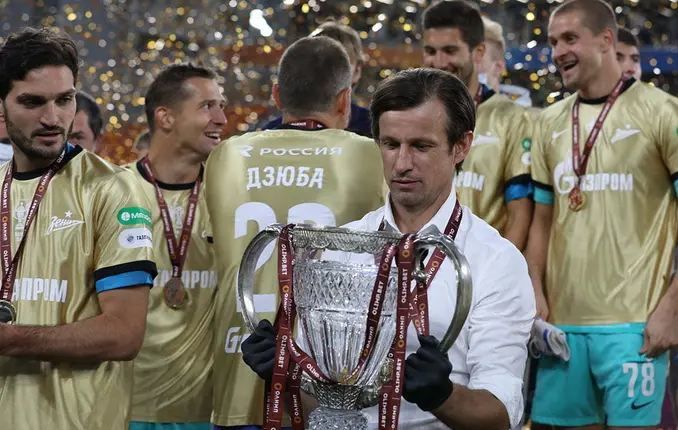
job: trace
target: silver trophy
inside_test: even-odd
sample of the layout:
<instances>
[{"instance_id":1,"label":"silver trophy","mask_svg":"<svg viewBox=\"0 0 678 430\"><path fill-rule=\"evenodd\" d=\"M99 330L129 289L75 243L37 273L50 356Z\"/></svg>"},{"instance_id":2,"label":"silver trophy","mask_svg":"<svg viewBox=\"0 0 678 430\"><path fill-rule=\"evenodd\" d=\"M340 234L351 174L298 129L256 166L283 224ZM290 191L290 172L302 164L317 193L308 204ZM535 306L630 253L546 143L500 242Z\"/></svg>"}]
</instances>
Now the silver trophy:
<instances>
[{"instance_id":1,"label":"silver trophy","mask_svg":"<svg viewBox=\"0 0 678 430\"><path fill-rule=\"evenodd\" d=\"M380 389L391 377L392 361L387 356L395 335L396 321L397 269L393 267L390 273L374 348L357 376L354 371L358 365L362 347L365 340L368 310L378 272L381 255L389 244L398 244L402 236L394 232L384 231L367 232L340 228L305 225L297 225L290 230L291 243L294 251L293 288L301 334L300 345L316 362L324 374L338 383L328 384L317 382L304 373L302 377L302 390L314 397L320 405L308 416L308 429L367 429L367 417L360 410L377 404ZM415 269L413 275L416 280L425 280L423 262L429 250L437 246L452 262L457 272L457 304L448 330L440 341L440 348L444 353L453 345L468 315L472 297L471 273L468 263L450 238L432 226L418 233L414 239ZM244 253L239 272L237 288L238 298L246 322L252 333L259 322L254 309L254 271L261 252L278 237L283 226L275 224L266 228L253 239Z\"/></svg>"}]
</instances>

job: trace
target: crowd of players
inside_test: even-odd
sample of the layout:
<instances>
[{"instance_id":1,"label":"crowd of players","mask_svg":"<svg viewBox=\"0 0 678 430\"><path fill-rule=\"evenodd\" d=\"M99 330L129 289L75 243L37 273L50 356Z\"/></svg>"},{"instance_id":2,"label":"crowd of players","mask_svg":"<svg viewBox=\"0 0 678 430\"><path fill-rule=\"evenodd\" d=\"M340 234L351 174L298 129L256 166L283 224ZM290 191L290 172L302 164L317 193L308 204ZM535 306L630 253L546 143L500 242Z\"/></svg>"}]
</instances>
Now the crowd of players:
<instances>
[{"instance_id":1,"label":"crowd of players","mask_svg":"<svg viewBox=\"0 0 678 430\"><path fill-rule=\"evenodd\" d=\"M0 158L11 161L0 168L0 250L3 276L0 295L0 377L0 404L2 429L160 430L259 429L264 420L263 399L277 360L278 329L265 319L250 335L236 301L235 287L241 255L254 235L269 224L310 222L371 230L385 226L406 235L432 224L452 235L471 265L474 285L473 307L460 337L447 354L436 349L455 306L454 273L448 261L428 284L430 333L408 332L400 429L514 429L530 417L533 428L656 429L660 422L670 364L668 350L678 345L678 282L671 274L678 230L678 99L640 81L639 43L630 31L617 27L613 10L603 0L570 0L553 9L547 30L554 62L572 95L542 110L530 107L528 91L499 83L505 70L502 28L464 0L434 3L422 15L422 68L401 72L379 84L369 110L352 103L351 90L359 80L364 59L359 36L351 29L332 20L290 46L281 58L272 96L282 115L256 131L220 143L225 103L214 70L190 64L168 65L150 85L144 101L149 130L136 140L139 161L118 168L95 155L102 131L102 119L93 97L76 91L79 59L73 41L48 31L28 29L7 39L0 51ZM523 384L528 342L535 316L565 332L570 359L546 355L536 360L536 385L529 415L525 416ZM275 318L278 286L275 254L269 250L261 259L254 305L262 318ZM371 428L381 428L378 408L366 409ZM450 232L455 215L462 221Z\"/></svg>"}]
</instances>

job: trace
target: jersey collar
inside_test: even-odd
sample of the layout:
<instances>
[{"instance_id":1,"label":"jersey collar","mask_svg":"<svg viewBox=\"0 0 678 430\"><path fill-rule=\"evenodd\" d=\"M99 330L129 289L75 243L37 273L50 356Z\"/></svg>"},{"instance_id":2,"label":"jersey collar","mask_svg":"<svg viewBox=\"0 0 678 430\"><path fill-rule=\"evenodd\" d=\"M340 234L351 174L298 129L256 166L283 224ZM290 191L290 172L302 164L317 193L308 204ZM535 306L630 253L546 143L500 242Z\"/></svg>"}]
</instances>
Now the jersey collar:
<instances>
[{"instance_id":1,"label":"jersey collar","mask_svg":"<svg viewBox=\"0 0 678 430\"><path fill-rule=\"evenodd\" d=\"M592 99L588 99L581 97L578 94L578 99L581 103L593 105L602 104L606 102L609 95L606 95L602 97ZM631 77L625 81L623 85L621 90L620 95L628 89L636 82L635 78Z\"/></svg>"},{"instance_id":2,"label":"jersey collar","mask_svg":"<svg viewBox=\"0 0 678 430\"><path fill-rule=\"evenodd\" d=\"M47 167L42 168L24 172L13 172L13 179L21 181L22 180L29 180L37 178L43 175L48 169ZM82 147L67 142L65 146L66 155L64 159L64 167L71 160L81 152L84 151Z\"/></svg>"},{"instance_id":3,"label":"jersey collar","mask_svg":"<svg viewBox=\"0 0 678 430\"><path fill-rule=\"evenodd\" d=\"M171 184L156 180L157 183L160 188L166 190L171 191L188 190L192 189L195 184L195 181L188 183ZM139 161L137 161L136 166L137 169L140 174L147 182L152 183L152 182L145 172L145 170ZM201 166L199 177L202 178L203 174L204 167Z\"/></svg>"},{"instance_id":4,"label":"jersey collar","mask_svg":"<svg viewBox=\"0 0 678 430\"><path fill-rule=\"evenodd\" d=\"M493 89L486 85L482 83L478 84L480 85L482 89L480 98L479 105L486 101L494 95L497 93L493 90Z\"/></svg>"}]
</instances>

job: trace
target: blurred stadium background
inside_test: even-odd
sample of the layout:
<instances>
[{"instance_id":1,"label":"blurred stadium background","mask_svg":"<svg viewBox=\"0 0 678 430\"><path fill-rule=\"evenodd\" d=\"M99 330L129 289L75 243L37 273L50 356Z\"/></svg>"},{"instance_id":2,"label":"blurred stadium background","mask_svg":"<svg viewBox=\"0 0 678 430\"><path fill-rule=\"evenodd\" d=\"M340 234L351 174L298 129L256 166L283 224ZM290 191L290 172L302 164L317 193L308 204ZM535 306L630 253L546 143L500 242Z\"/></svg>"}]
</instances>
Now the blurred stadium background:
<instances>
[{"instance_id":1,"label":"blurred stadium background","mask_svg":"<svg viewBox=\"0 0 678 430\"><path fill-rule=\"evenodd\" d=\"M117 163L130 162L135 157L131 149L135 136L145 129L143 106L146 89L161 67L174 62L193 61L209 65L219 71L228 103L226 137L254 129L274 112L270 97L271 82L275 79L275 66L286 45L312 31L320 22L332 17L356 29L362 38L367 59L362 78L354 97L362 104L366 104L378 81L401 69L420 65L421 56L419 24L421 11L429 4L430 0L241 0L185 0L181 1L119 0L66 1L52 0L0 0L0 42L8 35L26 26L51 26L63 29L77 41L82 58L79 88L93 95L103 112L106 125L105 143L101 155ZM530 88L534 106L544 106L554 102L563 90L546 43L546 27L549 11L559 0L483 0L477 2L482 12L503 25L507 48L506 56L508 72L503 81ZM633 30L641 42L643 79L673 94L678 94L678 0L611 0L620 24Z\"/></svg>"}]
</instances>

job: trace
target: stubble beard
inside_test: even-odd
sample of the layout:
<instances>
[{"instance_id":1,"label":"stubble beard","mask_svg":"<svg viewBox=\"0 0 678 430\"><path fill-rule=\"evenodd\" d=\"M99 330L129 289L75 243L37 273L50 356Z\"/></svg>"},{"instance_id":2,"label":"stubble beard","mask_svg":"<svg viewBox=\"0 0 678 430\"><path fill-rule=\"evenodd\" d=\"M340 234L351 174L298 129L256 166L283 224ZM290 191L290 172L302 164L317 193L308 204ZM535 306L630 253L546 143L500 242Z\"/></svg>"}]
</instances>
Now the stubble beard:
<instances>
[{"instance_id":1,"label":"stubble beard","mask_svg":"<svg viewBox=\"0 0 678 430\"><path fill-rule=\"evenodd\" d=\"M6 129L9 138L16 148L24 154L29 160L37 160L50 161L56 159L63 151L66 144L66 140L65 135L61 144L51 147L42 147L24 134L19 128L14 125L6 111L4 112Z\"/></svg>"}]
</instances>

